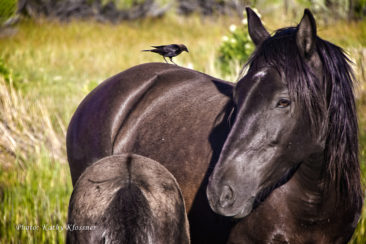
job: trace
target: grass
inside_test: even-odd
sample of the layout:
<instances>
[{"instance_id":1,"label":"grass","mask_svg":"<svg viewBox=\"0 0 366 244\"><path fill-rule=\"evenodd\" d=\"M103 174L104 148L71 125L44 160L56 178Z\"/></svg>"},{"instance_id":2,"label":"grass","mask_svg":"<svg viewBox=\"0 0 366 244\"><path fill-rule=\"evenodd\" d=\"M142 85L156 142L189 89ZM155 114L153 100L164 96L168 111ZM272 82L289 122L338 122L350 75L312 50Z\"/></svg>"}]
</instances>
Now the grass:
<instances>
[{"instance_id":1,"label":"grass","mask_svg":"<svg viewBox=\"0 0 366 244\"><path fill-rule=\"evenodd\" d=\"M47 242L56 243L64 242L64 231L49 231L42 229L57 225L64 226L67 215L68 202L72 189L68 167L65 161L64 134L58 133L52 124L48 108L38 101L24 95L12 86L12 75L7 83L4 78L0 76L0 131L1 135L0 140L0 200L1 204L0 213L0 243L43 243ZM25 230L22 226L31 226L39 228L33 231ZM64 131L62 124L59 121L58 126Z\"/></svg>"},{"instance_id":2,"label":"grass","mask_svg":"<svg viewBox=\"0 0 366 244\"><path fill-rule=\"evenodd\" d=\"M26 164L16 161L12 170L4 169L0 164L0 189L3 191L1 195L0 222L0 243L64 243L65 232L48 230L53 226L65 226L65 222L67 218L67 212L69 199L72 191L72 186L70 181L68 165L50 160L50 156L47 151L42 150L35 159L30 159ZM33 231L25 230L23 226L29 226L38 227L38 229Z\"/></svg>"},{"instance_id":3,"label":"grass","mask_svg":"<svg viewBox=\"0 0 366 244\"><path fill-rule=\"evenodd\" d=\"M216 21L208 20L204 23L200 22L199 18L175 18L170 17L157 20L148 20L125 23L118 25L109 25L85 22L74 22L66 24L62 24L55 22L26 22L21 24L17 35L9 38L0 40L1 51L0 56L4 58L9 66L17 72L21 73L23 81L20 85L22 90L43 98L52 93L52 101L46 102L56 105L51 109L65 116L62 120L66 122L80 100L89 90L108 77L137 64L147 62L161 62L162 58L157 55L140 52L151 45L171 43L184 43L189 47L194 47L187 56L186 52L176 59L179 64L192 67L201 71L213 70L214 54L220 44L221 36L226 30L223 24L219 25ZM72 104L66 108L57 104L61 103Z\"/></svg>"},{"instance_id":4,"label":"grass","mask_svg":"<svg viewBox=\"0 0 366 244\"><path fill-rule=\"evenodd\" d=\"M191 49L190 55L182 55L176 59L176 62L214 75L214 59L215 51L220 44L221 36L226 30L225 20L200 22L198 18L186 19L182 18L174 19L168 17L160 20L150 20L116 25L82 22L73 22L66 24L54 22L23 22L19 25L17 34L0 40L0 71L3 75L0 79L0 161L0 204L5 207L0 208L0 243L37 243L41 242L60 243L64 242L65 232L43 230L43 226L62 225L66 223L68 202L72 189L65 153L65 128L75 108L89 91L106 78L136 64L153 61L162 62L161 58L152 54L139 52L155 44L180 42L199 48ZM19 225L39 227L39 230L18 230ZM181 30L184 22L185 29Z\"/></svg>"},{"instance_id":5,"label":"grass","mask_svg":"<svg viewBox=\"0 0 366 244\"><path fill-rule=\"evenodd\" d=\"M138 21L112 25L82 21L66 23L51 22L43 20L21 22L15 35L0 39L0 60L5 64L0 63L0 225L0 243L37 243L41 242L54 243L64 242L64 231L43 230L43 226L62 225L66 222L67 208L72 188L65 153L65 129L75 109L82 99L89 91L106 78L134 65L146 62L162 61L161 57L153 54L139 52L153 44L185 43L190 50L190 54L185 53L176 58L176 62L183 66L190 67L217 77L235 81L235 75L223 77L215 66L217 52L222 36L229 33L228 26L233 23L240 27L240 19L208 19L202 20L198 17L187 18L170 16L160 19ZM366 83L364 67L366 60L365 44L366 22L361 23L337 23L331 26L319 26L319 32L321 36L344 47L350 54L355 63L355 69L360 82L357 87L358 107L360 118L360 154L363 171L363 182L366 186ZM362 218L352 243L366 243L366 208L364 208ZM40 226L38 231L17 230L17 225L31 226ZM283 23L273 23L265 18L266 23L271 23L270 30L283 26ZM5 71L8 80L1 76Z\"/></svg>"},{"instance_id":6,"label":"grass","mask_svg":"<svg viewBox=\"0 0 366 244\"><path fill-rule=\"evenodd\" d=\"M65 143L63 140L66 129L61 120L57 116L53 116L59 130L57 132L51 120L51 117L45 104L29 96L24 96L21 92L14 89L12 76L10 75L8 80L0 76L0 116L1 120L0 127L0 131L2 135L0 139L0 151L7 152L0 154L0 164L10 166L8 156L16 157L21 162L27 162L30 153L35 154L40 152L43 145L52 153L54 158L59 159L64 159L65 151Z\"/></svg>"}]
</instances>

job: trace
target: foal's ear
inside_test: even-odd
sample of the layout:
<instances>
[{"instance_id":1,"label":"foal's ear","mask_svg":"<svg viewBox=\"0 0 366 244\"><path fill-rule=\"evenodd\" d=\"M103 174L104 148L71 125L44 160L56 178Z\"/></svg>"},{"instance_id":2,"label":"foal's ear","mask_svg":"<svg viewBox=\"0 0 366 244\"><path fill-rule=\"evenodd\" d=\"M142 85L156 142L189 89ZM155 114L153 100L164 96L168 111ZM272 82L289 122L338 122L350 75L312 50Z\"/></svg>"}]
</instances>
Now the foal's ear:
<instances>
[{"instance_id":1,"label":"foal's ear","mask_svg":"<svg viewBox=\"0 0 366 244\"><path fill-rule=\"evenodd\" d=\"M309 59L313 54L316 49L316 23L314 18L311 12L307 9L305 9L303 18L302 19L298 26L298 30L296 36L296 42L300 52L305 58Z\"/></svg>"},{"instance_id":2,"label":"foal's ear","mask_svg":"<svg viewBox=\"0 0 366 244\"><path fill-rule=\"evenodd\" d=\"M250 36L252 40L256 46L260 45L263 41L269 37L270 37L270 35L264 27L260 19L257 15L251 8L247 7L246 10L247 14L248 26L248 31Z\"/></svg>"}]
</instances>

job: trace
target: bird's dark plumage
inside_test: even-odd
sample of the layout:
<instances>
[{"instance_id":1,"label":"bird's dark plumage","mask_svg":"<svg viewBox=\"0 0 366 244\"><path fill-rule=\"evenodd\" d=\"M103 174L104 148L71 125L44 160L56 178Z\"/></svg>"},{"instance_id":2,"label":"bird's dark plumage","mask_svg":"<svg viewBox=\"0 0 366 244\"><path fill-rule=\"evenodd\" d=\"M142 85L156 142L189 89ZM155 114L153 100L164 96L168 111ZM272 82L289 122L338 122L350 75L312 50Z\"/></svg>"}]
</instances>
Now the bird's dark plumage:
<instances>
[{"instance_id":1,"label":"bird's dark plumage","mask_svg":"<svg viewBox=\"0 0 366 244\"><path fill-rule=\"evenodd\" d=\"M167 57L171 60L170 61L174 63L172 59L174 57L178 55L184 51L189 52L186 46L182 44L171 44L169 45L165 45L155 46L151 46L155 49L147 50L141 50L143 51L147 51L157 53L163 56L164 60L167 62L165 58Z\"/></svg>"}]
</instances>

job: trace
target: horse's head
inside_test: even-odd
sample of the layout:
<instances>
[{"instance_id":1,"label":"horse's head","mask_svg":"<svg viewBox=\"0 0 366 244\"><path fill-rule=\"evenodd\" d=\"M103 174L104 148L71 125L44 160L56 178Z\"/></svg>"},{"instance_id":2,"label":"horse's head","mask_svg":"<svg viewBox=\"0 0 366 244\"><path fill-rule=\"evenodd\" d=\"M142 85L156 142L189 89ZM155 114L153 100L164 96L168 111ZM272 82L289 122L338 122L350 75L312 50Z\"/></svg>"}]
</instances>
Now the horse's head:
<instances>
[{"instance_id":1,"label":"horse's head","mask_svg":"<svg viewBox=\"0 0 366 244\"><path fill-rule=\"evenodd\" d=\"M235 88L233 98L235 106L233 114L233 125L224 145L217 164L209 180L207 195L211 208L216 212L225 216L244 217L250 213L256 200L260 200L273 189L288 180L298 167L300 163L311 156L324 150L323 123L326 104L326 98L318 96L319 90L328 91L326 85L322 84L322 63L317 50L316 23L310 11L306 10L300 24L296 27L278 30L275 35L271 37L263 26L260 19L251 9L247 9L249 34L257 47L255 52L248 64L249 68L246 74L237 84Z\"/></svg>"}]
</instances>

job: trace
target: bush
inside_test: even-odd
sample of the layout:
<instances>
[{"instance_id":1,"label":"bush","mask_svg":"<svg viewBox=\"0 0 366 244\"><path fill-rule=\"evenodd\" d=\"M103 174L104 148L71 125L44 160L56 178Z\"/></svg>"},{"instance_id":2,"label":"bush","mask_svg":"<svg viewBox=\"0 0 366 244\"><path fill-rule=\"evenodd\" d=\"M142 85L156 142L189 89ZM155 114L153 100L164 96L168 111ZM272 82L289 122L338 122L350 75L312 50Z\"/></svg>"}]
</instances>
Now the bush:
<instances>
[{"instance_id":1,"label":"bush","mask_svg":"<svg viewBox=\"0 0 366 244\"><path fill-rule=\"evenodd\" d=\"M15 14L17 7L17 0L1 0L0 3L0 26L7 20Z\"/></svg>"},{"instance_id":2,"label":"bush","mask_svg":"<svg viewBox=\"0 0 366 244\"><path fill-rule=\"evenodd\" d=\"M238 28L236 25L232 24L229 29L230 29L230 36L222 36L222 43L219 49L219 66L224 75L228 75L234 73L238 65L243 66L250 56L254 49L254 45L248 33L247 26L247 21L246 17L242 20L242 24Z\"/></svg>"}]
</instances>

